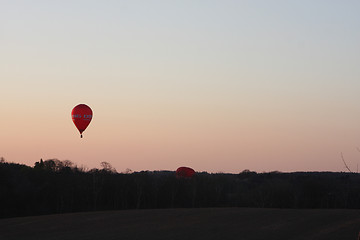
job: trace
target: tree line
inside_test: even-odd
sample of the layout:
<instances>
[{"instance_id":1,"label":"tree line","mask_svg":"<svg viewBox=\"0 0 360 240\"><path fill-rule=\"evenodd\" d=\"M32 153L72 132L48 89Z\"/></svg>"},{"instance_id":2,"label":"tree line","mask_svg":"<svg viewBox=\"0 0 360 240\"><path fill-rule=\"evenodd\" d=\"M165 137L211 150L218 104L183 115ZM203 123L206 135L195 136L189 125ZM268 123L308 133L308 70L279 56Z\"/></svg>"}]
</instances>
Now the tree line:
<instances>
[{"instance_id":1,"label":"tree line","mask_svg":"<svg viewBox=\"0 0 360 240\"><path fill-rule=\"evenodd\" d=\"M236 207L276 208L360 208L360 175L356 173L334 172L297 172L289 173L273 172L261 173L245 170L237 174L197 172L195 176L189 179L177 178L174 171L148 171L119 173L106 162L101 163L103 169L94 169L88 170L78 167L70 161L61 161L56 159L42 160L35 163L34 167L7 162L1 157L0 166L0 217L10 217L101 210L172 208Z\"/></svg>"}]
</instances>

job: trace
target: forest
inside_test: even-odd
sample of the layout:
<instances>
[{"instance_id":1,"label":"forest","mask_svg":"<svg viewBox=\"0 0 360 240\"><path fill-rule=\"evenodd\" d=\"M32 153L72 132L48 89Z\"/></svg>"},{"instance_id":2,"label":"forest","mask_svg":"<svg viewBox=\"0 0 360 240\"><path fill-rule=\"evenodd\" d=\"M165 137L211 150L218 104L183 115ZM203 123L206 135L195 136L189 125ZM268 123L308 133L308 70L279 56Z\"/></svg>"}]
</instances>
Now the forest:
<instances>
[{"instance_id":1,"label":"forest","mask_svg":"<svg viewBox=\"0 0 360 240\"><path fill-rule=\"evenodd\" d=\"M360 209L360 175L356 173L340 172L294 172L290 173L274 172L257 173L249 170L245 170L237 174L197 172L192 178L177 178L174 171L148 171L119 173L106 162L101 163L102 168L88 170L78 167L69 160L61 161L57 159L41 160L35 163L33 167L15 163L10 163L1 158L0 165L0 218L89 211L132 209L185 208L230 207L265 208L281 208L304 209L310 208L329 209Z\"/></svg>"}]
</instances>

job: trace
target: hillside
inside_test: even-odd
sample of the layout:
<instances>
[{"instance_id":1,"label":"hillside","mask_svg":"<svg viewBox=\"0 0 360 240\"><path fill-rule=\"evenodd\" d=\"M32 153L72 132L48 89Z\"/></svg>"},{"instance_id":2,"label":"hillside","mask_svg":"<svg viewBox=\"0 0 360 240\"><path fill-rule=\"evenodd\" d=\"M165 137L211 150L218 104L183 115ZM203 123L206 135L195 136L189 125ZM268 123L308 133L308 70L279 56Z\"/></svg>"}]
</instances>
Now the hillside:
<instances>
[{"instance_id":1,"label":"hillside","mask_svg":"<svg viewBox=\"0 0 360 240\"><path fill-rule=\"evenodd\" d=\"M76 213L27 217L0 219L0 239L5 240L25 239L32 240L59 240L82 239L92 240L99 239L142 239L172 240L195 239L238 239L246 240L261 239L287 240L291 239L324 240L356 239L360 228L360 210L307 210L236 208L202 208L200 209L168 209L146 210L130 210Z\"/></svg>"}]
</instances>

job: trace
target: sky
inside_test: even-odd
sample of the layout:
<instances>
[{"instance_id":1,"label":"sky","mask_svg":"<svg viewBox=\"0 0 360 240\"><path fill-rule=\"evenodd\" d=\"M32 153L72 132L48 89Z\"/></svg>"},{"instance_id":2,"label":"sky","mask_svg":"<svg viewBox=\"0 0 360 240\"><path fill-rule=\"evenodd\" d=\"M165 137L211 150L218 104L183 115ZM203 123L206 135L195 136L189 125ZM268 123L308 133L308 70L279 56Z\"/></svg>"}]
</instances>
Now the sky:
<instances>
[{"instance_id":1,"label":"sky","mask_svg":"<svg viewBox=\"0 0 360 240\"><path fill-rule=\"evenodd\" d=\"M158 0L104 1L82 0L65 1L25 0L0 0L0 155L8 161L33 166L36 161L50 159L69 160L88 169L99 168L102 161L109 162L119 173L129 169L136 171L176 170L180 166L189 166L197 171L238 173L246 169L258 172L279 171L283 172L306 171L347 171L341 158L341 152L352 171L356 171L360 158L360 79L360 2L353 0L340 1L330 0L238 0L196 0ZM93 118L82 139L71 119L71 109L82 102L93 109Z\"/></svg>"}]
</instances>

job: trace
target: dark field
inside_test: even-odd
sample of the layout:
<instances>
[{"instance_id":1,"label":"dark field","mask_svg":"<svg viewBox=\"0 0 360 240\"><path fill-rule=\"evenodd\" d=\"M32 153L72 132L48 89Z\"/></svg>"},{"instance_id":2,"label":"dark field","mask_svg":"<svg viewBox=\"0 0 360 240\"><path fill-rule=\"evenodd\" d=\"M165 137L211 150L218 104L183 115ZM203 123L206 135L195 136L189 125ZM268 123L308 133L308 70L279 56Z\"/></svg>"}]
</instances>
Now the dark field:
<instances>
[{"instance_id":1,"label":"dark field","mask_svg":"<svg viewBox=\"0 0 360 240\"><path fill-rule=\"evenodd\" d=\"M180 209L132 210L79 213L0 219L0 240L20 240L31 239L42 240L91 239L155 239L173 240L180 239L245 239L272 239L276 240L285 239L309 239L343 240L347 239L356 240L360 227L360 210L311 210L277 209L226 208L225 208L203 208L199 209Z\"/></svg>"}]
</instances>

